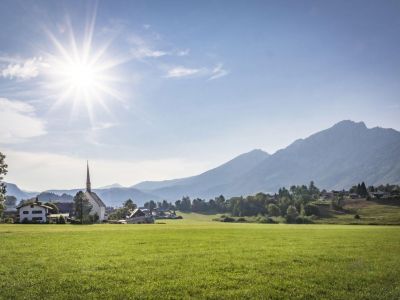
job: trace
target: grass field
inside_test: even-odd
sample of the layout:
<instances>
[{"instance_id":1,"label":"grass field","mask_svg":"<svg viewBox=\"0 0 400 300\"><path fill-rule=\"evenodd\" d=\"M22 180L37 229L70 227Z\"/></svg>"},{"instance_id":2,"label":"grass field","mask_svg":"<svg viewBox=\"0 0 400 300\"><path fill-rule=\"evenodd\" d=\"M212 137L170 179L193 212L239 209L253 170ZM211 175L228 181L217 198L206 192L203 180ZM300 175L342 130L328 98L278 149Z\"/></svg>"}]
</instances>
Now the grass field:
<instances>
[{"instance_id":1,"label":"grass field","mask_svg":"<svg viewBox=\"0 0 400 300\"><path fill-rule=\"evenodd\" d=\"M210 222L211 216L189 214L182 220L168 220L165 224L133 225L0 225L0 299L85 299L100 298L104 299L151 298L157 299L178 298L198 298L221 299L227 298L256 299L400 299L400 227L393 226L293 225L246 224Z\"/></svg>"},{"instance_id":2,"label":"grass field","mask_svg":"<svg viewBox=\"0 0 400 300\"><path fill-rule=\"evenodd\" d=\"M367 201L359 199L354 200L349 200L345 201L344 209L348 210L350 213L339 215L333 214L331 218L324 218L316 221L317 223L332 224L355 224L388 225L400 225L400 206L397 202L396 205L390 205L379 203L372 201ZM356 214L360 215L360 219L355 219L354 216Z\"/></svg>"}]
</instances>

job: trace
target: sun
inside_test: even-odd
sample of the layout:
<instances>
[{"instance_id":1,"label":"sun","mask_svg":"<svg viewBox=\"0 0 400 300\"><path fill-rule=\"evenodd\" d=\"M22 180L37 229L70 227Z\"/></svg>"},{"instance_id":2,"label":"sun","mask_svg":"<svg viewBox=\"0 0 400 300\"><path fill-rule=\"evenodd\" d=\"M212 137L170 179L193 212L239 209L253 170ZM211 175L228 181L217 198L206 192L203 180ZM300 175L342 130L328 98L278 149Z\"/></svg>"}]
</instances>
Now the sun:
<instances>
[{"instance_id":1,"label":"sun","mask_svg":"<svg viewBox=\"0 0 400 300\"><path fill-rule=\"evenodd\" d=\"M110 43L106 43L102 45L93 46L93 42L94 26L91 26L81 43L78 43L72 30L72 26L69 26L69 40L66 42L56 38L51 32L47 32L49 37L53 44L56 51L46 54L47 76L46 87L50 90L49 94L56 99L53 105L53 109L69 104L72 106L74 115L79 113L78 107L84 106L86 109L93 124L94 112L98 106L109 112L109 108L107 104L112 99L122 100L122 96L114 86L120 80L114 69L124 61L116 59L111 59L108 50Z\"/></svg>"},{"instance_id":2,"label":"sun","mask_svg":"<svg viewBox=\"0 0 400 300\"><path fill-rule=\"evenodd\" d=\"M75 89L80 90L87 90L95 88L98 84L98 80L95 67L87 63L78 61L79 62L70 63L66 64L61 71L64 75L69 85Z\"/></svg>"}]
</instances>

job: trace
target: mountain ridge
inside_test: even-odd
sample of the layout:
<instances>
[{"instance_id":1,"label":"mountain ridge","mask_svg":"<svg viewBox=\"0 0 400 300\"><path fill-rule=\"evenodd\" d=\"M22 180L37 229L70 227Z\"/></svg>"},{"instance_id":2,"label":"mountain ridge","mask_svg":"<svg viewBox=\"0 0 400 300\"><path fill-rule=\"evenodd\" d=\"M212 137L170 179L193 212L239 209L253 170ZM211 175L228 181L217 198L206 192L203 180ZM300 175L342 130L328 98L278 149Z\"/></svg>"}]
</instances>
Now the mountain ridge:
<instances>
[{"instance_id":1,"label":"mountain ridge","mask_svg":"<svg viewBox=\"0 0 400 300\"><path fill-rule=\"evenodd\" d=\"M364 122L356 122L349 120L343 120L328 128L315 133L305 138L298 139L286 147L277 151L271 155L258 148L236 157L221 165L194 176L161 181L144 181L129 187L121 187L115 184L93 190L109 205L120 205L125 199L132 198L140 205L149 200L159 201L164 199L174 201L184 196L207 198L212 198L221 194L227 197L254 194L258 192L275 192L281 187L287 187L298 184L306 184L313 180L318 187L328 189L338 189L347 188L359 182L364 181L368 184L400 183L400 132L390 128L383 128L379 127L367 128ZM20 197L24 195L33 195L9 183L9 194L14 193ZM80 189L50 190L44 192L74 195Z\"/></svg>"}]
</instances>

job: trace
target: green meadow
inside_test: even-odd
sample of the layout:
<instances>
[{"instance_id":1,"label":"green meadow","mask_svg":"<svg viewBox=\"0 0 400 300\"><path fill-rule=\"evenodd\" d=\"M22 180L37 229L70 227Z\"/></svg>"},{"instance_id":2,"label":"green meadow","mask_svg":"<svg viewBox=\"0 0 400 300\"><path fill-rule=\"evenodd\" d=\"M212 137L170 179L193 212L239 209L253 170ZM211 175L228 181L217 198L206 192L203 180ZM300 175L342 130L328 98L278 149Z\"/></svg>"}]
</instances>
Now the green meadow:
<instances>
[{"instance_id":1,"label":"green meadow","mask_svg":"<svg viewBox=\"0 0 400 300\"><path fill-rule=\"evenodd\" d=\"M394 226L252 224L211 222L212 216L185 214L183 220L172 220L145 225L36 225L0 224L0 299L127 299L142 298L165 299L187 298L228 299L400 299L400 227Z\"/></svg>"}]
</instances>

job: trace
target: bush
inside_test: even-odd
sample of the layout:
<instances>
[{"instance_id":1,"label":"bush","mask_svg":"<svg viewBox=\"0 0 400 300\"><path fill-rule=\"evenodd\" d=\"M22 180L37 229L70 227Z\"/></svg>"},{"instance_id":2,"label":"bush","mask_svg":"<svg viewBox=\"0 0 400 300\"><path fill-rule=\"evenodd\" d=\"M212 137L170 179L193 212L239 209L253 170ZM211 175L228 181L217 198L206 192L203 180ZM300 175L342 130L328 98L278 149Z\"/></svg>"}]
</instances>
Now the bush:
<instances>
[{"instance_id":1,"label":"bush","mask_svg":"<svg viewBox=\"0 0 400 300\"><path fill-rule=\"evenodd\" d=\"M306 204L304 207L304 211L306 216L316 215L317 217L319 214L319 209L317 205L311 204Z\"/></svg>"},{"instance_id":2,"label":"bush","mask_svg":"<svg viewBox=\"0 0 400 300\"><path fill-rule=\"evenodd\" d=\"M361 217L357 214L353 217L356 219L361 219Z\"/></svg>"},{"instance_id":3,"label":"bush","mask_svg":"<svg viewBox=\"0 0 400 300\"><path fill-rule=\"evenodd\" d=\"M66 224L66 220L65 220L64 216L61 215L58 219L57 222L59 224Z\"/></svg>"},{"instance_id":4,"label":"bush","mask_svg":"<svg viewBox=\"0 0 400 300\"><path fill-rule=\"evenodd\" d=\"M272 203L267 206L268 215L271 216L276 216L276 217L281 215L281 212L279 208L276 204L275 204Z\"/></svg>"},{"instance_id":5,"label":"bush","mask_svg":"<svg viewBox=\"0 0 400 300\"><path fill-rule=\"evenodd\" d=\"M298 214L297 210L295 206L290 205L287 210L286 218L286 222L289 223L295 223L298 216Z\"/></svg>"},{"instance_id":6,"label":"bush","mask_svg":"<svg viewBox=\"0 0 400 300\"><path fill-rule=\"evenodd\" d=\"M236 222L247 222L247 220L245 218L241 217L237 219Z\"/></svg>"},{"instance_id":7,"label":"bush","mask_svg":"<svg viewBox=\"0 0 400 300\"><path fill-rule=\"evenodd\" d=\"M276 224L280 222L275 221L273 218L269 217L268 218L264 217L261 217L257 219L258 223L267 224Z\"/></svg>"},{"instance_id":8,"label":"bush","mask_svg":"<svg viewBox=\"0 0 400 300\"><path fill-rule=\"evenodd\" d=\"M225 218L221 218L220 221L223 222L233 222L236 220L234 218L230 217L223 217Z\"/></svg>"},{"instance_id":9,"label":"bush","mask_svg":"<svg viewBox=\"0 0 400 300\"><path fill-rule=\"evenodd\" d=\"M295 221L298 224L310 224L314 223L311 219L304 216L298 216Z\"/></svg>"},{"instance_id":10,"label":"bush","mask_svg":"<svg viewBox=\"0 0 400 300\"><path fill-rule=\"evenodd\" d=\"M4 223L11 224L15 223L14 222L14 219L12 218L5 218L4 221Z\"/></svg>"}]
</instances>

